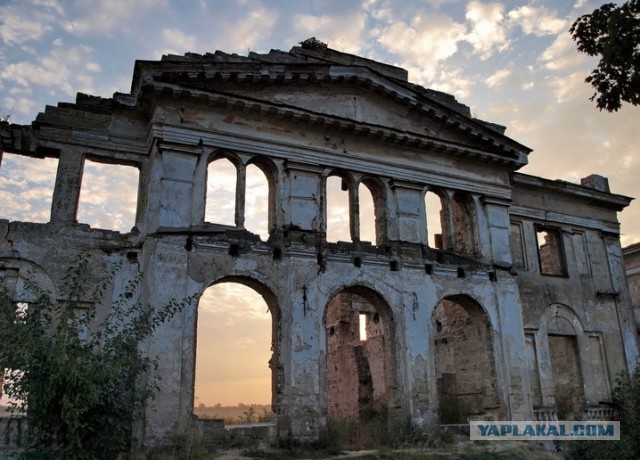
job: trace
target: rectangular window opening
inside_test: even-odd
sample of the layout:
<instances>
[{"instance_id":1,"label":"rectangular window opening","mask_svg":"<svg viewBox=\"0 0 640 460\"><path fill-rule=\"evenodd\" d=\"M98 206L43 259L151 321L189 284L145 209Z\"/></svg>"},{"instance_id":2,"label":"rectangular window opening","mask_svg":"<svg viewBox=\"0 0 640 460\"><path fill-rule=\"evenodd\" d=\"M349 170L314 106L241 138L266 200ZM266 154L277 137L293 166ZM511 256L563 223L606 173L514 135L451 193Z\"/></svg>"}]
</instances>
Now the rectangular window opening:
<instances>
[{"instance_id":1,"label":"rectangular window opening","mask_svg":"<svg viewBox=\"0 0 640 460\"><path fill-rule=\"evenodd\" d=\"M367 339L367 326L368 314L366 313L359 313L359 340L362 341L366 341Z\"/></svg>"},{"instance_id":2,"label":"rectangular window opening","mask_svg":"<svg viewBox=\"0 0 640 460\"><path fill-rule=\"evenodd\" d=\"M2 209L0 213L0 218L16 221L43 223L49 222L53 194L58 164L58 160L54 158L47 158L41 159L3 152L0 167L0 203L2 203Z\"/></svg>"},{"instance_id":3,"label":"rectangular window opening","mask_svg":"<svg viewBox=\"0 0 640 460\"><path fill-rule=\"evenodd\" d=\"M138 168L130 166L100 163L87 159L84 165L77 216L78 222L88 224L93 228L97 228L120 231L125 233L130 232L135 225L138 192L139 172Z\"/></svg>"},{"instance_id":4,"label":"rectangular window opening","mask_svg":"<svg viewBox=\"0 0 640 460\"><path fill-rule=\"evenodd\" d=\"M540 273L544 275L561 276L566 276L566 271L563 244L562 243L562 235L560 229L547 227L536 227L536 232L540 269Z\"/></svg>"}]
</instances>

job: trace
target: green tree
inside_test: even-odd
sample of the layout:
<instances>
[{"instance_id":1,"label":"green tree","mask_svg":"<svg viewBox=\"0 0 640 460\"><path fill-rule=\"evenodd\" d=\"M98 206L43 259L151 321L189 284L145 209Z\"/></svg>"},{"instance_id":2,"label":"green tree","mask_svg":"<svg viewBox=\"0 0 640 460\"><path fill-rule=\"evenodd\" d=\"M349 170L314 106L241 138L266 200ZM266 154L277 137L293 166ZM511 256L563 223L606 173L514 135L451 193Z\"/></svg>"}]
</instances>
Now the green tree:
<instances>
[{"instance_id":1,"label":"green tree","mask_svg":"<svg viewBox=\"0 0 640 460\"><path fill-rule=\"evenodd\" d=\"M593 86L596 91L591 98L600 110L604 109L610 112L620 110L623 101L637 106L640 102L640 0L630 0L618 6L612 3L605 4L591 13L579 17L573 24L570 31L579 51L592 56L601 56L598 65L585 80Z\"/></svg>"},{"instance_id":2,"label":"green tree","mask_svg":"<svg viewBox=\"0 0 640 460\"><path fill-rule=\"evenodd\" d=\"M21 458L36 459L115 459L131 451L132 425L143 404L157 389L156 382L144 383L142 377L156 364L141 352L139 345L159 326L194 299L172 301L156 311L135 301L139 285L138 279L129 283L121 297L114 303L106 319L97 324L95 310L83 308L79 300L86 298L82 280L89 260L88 256L81 256L65 278L64 302L53 299L46 293L38 293L36 301L29 302L26 309L4 289L0 289L0 328L1 334L0 363L9 370L9 378L5 380L4 391L14 402L13 409L27 413L28 432ZM108 293L106 280L95 295L96 301Z\"/></svg>"}]
</instances>

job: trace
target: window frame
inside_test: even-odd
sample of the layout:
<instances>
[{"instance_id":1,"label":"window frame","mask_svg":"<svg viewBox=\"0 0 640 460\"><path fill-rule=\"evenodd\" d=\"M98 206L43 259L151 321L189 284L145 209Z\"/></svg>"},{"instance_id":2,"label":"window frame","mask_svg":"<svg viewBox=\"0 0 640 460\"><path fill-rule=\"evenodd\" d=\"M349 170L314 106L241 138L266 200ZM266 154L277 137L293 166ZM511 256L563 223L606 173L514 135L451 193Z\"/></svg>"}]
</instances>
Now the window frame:
<instances>
[{"instance_id":1,"label":"window frame","mask_svg":"<svg viewBox=\"0 0 640 460\"><path fill-rule=\"evenodd\" d=\"M560 227L538 224L534 224L535 238L539 272L542 276L549 276L567 278L568 274L565 245L563 239L563 232ZM541 255L541 244L539 236L542 232L553 233L557 235L558 244L557 247L557 256L560 267L560 273L557 273L543 270L543 259Z\"/></svg>"}]
</instances>

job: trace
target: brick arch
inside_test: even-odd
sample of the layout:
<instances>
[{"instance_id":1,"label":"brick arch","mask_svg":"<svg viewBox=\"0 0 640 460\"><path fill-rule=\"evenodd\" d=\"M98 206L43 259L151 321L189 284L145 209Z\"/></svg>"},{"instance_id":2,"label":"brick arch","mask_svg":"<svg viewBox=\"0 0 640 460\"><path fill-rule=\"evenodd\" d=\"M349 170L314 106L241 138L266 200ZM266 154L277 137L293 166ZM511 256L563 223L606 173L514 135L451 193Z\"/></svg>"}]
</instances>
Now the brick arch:
<instances>
[{"instance_id":1,"label":"brick arch","mask_svg":"<svg viewBox=\"0 0 640 460\"><path fill-rule=\"evenodd\" d=\"M469 295L458 294L444 297L432 312L432 334L434 338L436 379L439 406L438 410L440 422L445 424L456 423L467 423L469 417L486 416L496 417L505 410L498 394L492 330L490 318L483 306Z\"/></svg>"},{"instance_id":2,"label":"brick arch","mask_svg":"<svg viewBox=\"0 0 640 460\"><path fill-rule=\"evenodd\" d=\"M393 314L388 302L377 291L362 285L353 285L337 289L329 299L324 312L324 320L327 346L325 374L327 385L327 414L330 419L358 419L363 412L388 408L395 399L394 390L397 386L397 375L395 325ZM366 340L360 334L361 330L366 331Z\"/></svg>"}]
</instances>

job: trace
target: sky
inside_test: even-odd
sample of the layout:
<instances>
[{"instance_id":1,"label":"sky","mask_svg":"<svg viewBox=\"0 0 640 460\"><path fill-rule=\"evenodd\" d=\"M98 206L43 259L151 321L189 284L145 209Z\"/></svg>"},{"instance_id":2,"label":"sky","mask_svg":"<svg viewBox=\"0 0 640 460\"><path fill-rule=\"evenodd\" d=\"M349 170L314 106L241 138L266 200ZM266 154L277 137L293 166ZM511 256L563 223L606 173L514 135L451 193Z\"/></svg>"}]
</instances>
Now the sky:
<instances>
[{"instance_id":1,"label":"sky","mask_svg":"<svg viewBox=\"0 0 640 460\"><path fill-rule=\"evenodd\" d=\"M612 192L634 197L640 195L640 164L636 146L640 145L640 107L625 106L617 113L600 112L589 99L594 90L583 80L598 61L578 53L567 31L575 19L605 2L582 0L513 0L509 1L423 0L231 0L219 1L153 0L0 0L0 116L10 114L13 123L28 124L48 105L74 101L77 91L104 97L130 90L134 60L159 60L163 54L203 53L218 50L246 55L250 51L286 50L313 36L333 48L406 68L411 82L453 94L479 118L506 126L506 135L533 149L524 173L579 183L580 178L596 173L608 177ZM102 165L89 164L85 170L78 220L96 227L129 230L135 205L131 185L137 181L134 167L111 167L106 174ZM47 222L56 161L14 159L5 154L0 172L0 215L13 219ZM640 240L640 204L634 201L620 216L623 246ZM248 221L263 221L256 205L248 201ZM254 188L259 198L262 182L258 177ZM255 304L256 313L267 307ZM215 312L218 306L208 305L208 311Z\"/></svg>"}]
</instances>

